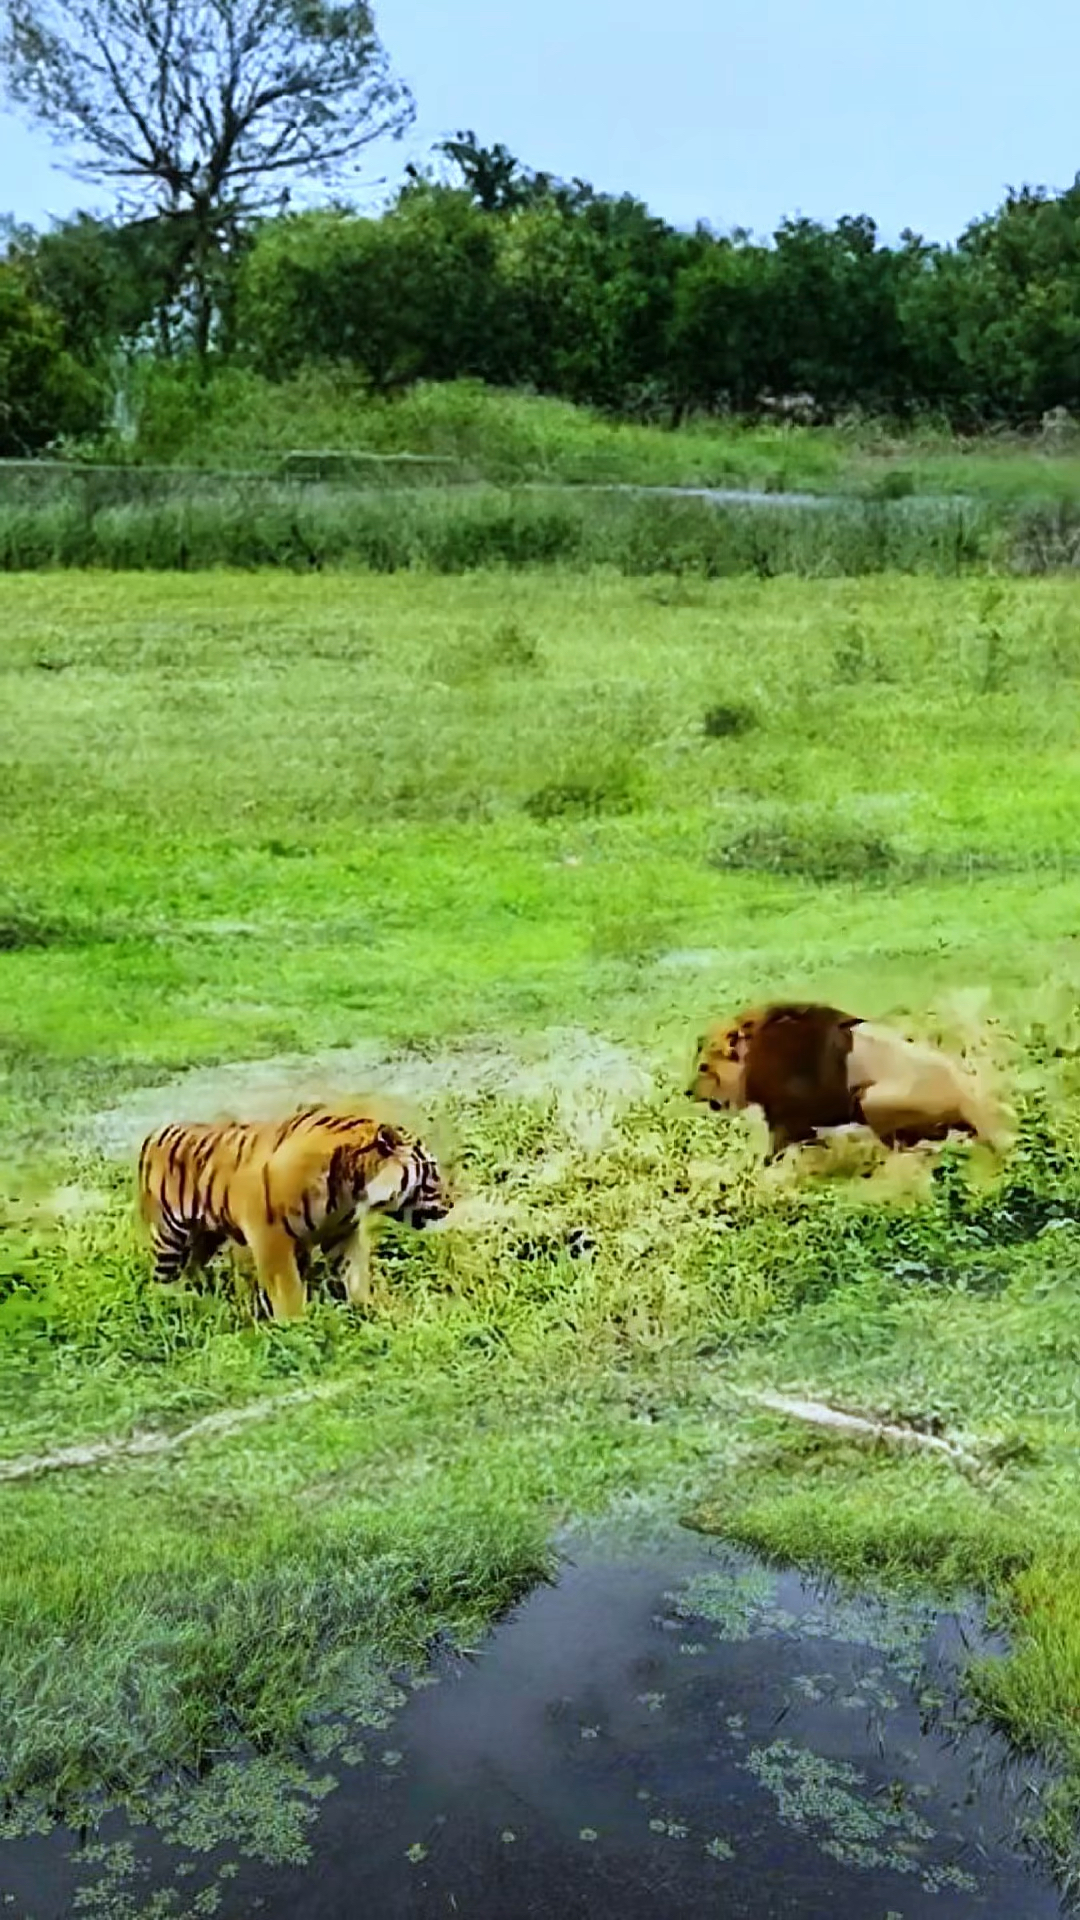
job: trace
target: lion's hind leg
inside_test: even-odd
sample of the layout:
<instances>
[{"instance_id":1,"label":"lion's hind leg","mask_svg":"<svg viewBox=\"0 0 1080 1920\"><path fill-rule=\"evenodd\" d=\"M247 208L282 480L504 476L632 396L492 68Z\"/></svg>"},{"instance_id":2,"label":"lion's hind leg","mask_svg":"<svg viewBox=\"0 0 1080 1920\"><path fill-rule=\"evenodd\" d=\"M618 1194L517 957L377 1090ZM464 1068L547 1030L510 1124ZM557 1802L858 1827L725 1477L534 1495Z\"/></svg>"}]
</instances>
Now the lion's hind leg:
<instances>
[{"instance_id":1,"label":"lion's hind leg","mask_svg":"<svg viewBox=\"0 0 1080 1920\"><path fill-rule=\"evenodd\" d=\"M910 1088L883 1083L862 1091L860 1099L861 1110L866 1123L886 1146L904 1147L944 1138L951 1127L967 1130L961 1117L930 1113L925 1104L912 1099Z\"/></svg>"}]
</instances>

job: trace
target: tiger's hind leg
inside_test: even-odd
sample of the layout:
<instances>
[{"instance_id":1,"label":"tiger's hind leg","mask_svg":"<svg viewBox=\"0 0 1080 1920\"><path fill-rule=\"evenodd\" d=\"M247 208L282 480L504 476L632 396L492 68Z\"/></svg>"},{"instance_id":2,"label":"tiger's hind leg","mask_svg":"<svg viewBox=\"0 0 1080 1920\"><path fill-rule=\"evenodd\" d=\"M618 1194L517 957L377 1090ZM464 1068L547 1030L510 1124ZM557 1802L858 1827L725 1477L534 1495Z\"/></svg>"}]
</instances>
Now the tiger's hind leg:
<instances>
[{"instance_id":1,"label":"tiger's hind leg","mask_svg":"<svg viewBox=\"0 0 1080 1920\"><path fill-rule=\"evenodd\" d=\"M159 1284L172 1284L176 1282L193 1253L195 1236L189 1224L170 1218L163 1218L154 1224L152 1232L153 1280Z\"/></svg>"}]
</instances>

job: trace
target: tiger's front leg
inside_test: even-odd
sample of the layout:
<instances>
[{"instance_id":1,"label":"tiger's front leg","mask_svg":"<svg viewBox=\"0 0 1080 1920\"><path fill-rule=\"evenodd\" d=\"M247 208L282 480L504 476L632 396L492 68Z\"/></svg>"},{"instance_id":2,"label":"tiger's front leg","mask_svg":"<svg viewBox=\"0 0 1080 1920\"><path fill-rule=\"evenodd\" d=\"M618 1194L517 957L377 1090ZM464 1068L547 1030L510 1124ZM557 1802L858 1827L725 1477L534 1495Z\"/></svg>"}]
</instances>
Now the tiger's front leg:
<instances>
[{"instance_id":1,"label":"tiger's front leg","mask_svg":"<svg viewBox=\"0 0 1080 1920\"><path fill-rule=\"evenodd\" d=\"M341 1258L341 1270L349 1303L354 1306L368 1306L372 1297L371 1252L366 1216L361 1213L343 1246Z\"/></svg>"},{"instance_id":2,"label":"tiger's front leg","mask_svg":"<svg viewBox=\"0 0 1080 1920\"><path fill-rule=\"evenodd\" d=\"M162 1219L154 1229L152 1239L154 1282L168 1285L178 1280L185 1267L204 1269L224 1243L226 1237L223 1232L187 1222Z\"/></svg>"},{"instance_id":3,"label":"tiger's front leg","mask_svg":"<svg viewBox=\"0 0 1080 1920\"><path fill-rule=\"evenodd\" d=\"M259 1227L248 1231L245 1235L255 1263L258 1282L269 1302L274 1320L285 1321L299 1319L304 1315L306 1304L306 1287L298 1266L296 1245L284 1226L274 1223L261 1223Z\"/></svg>"}]
</instances>

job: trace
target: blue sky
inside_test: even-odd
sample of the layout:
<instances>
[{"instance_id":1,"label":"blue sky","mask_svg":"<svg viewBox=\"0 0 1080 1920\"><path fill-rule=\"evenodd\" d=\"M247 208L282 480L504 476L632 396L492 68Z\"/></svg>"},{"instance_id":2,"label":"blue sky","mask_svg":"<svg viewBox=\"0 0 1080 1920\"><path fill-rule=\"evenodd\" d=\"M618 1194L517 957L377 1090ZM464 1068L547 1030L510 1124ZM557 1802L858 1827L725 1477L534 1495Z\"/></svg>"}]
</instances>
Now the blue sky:
<instances>
[{"instance_id":1,"label":"blue sky","mask_svg":"<svg viewBox=\"0 0 1080 1920\"><path fill-rule=\"evenodd\" d=\"M1007 184L1069 185L1080 166L1080 131L1071 90L1080 64L1080 8L1060 0L949 0L739 0L677 0L668 8L639 0L548 0L541 8L503 0L383 0L376 17L395 67L414 87L419 117L405 143L370 153L364 199L379 199L378 178L395 179L405 158L421 158L434 140L459 127L473 127L486 143L502 140L527 163L566 175L579 174L604 190L633 191L671 221L687 225L702 216L721 229L739 223L767 233L786 212L831 219L843 212L869 212L891 239L907 224L936 239L953 238L969 218L995 206ZM6 113L0 119L0 209L40 224L79 205L108 206L107 197L55 169L62 156L46 136Z\"/></svg>"}]
</instances>

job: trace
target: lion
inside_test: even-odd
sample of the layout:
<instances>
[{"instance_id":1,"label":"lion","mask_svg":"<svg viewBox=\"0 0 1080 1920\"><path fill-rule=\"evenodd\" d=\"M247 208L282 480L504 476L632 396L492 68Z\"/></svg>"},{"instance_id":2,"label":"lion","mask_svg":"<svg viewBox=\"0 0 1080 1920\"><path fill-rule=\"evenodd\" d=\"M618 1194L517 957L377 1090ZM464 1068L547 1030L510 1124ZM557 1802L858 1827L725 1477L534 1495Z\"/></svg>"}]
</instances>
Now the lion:
<instances>
[{"instance_id":1,"label":"lion","mask_svg":"<svg viewBox=\"0 0 1080 1920\"><path fill-rule=\"evenodd\" d=\"M1000 1147L1003 1142L1001 1118L970 1072L941 1051L831 1006L809 1003L776 1003L743 1012L735 1021L714 1026L698 1040L696 1073L686 1095L717 1110L761 1107L770 1130L770 1159L790 1145L812 1140L819 1131L855 1125L867 1127L888 1147L942 1140L955 1131Z\"/></svg>"}]
</instances>

